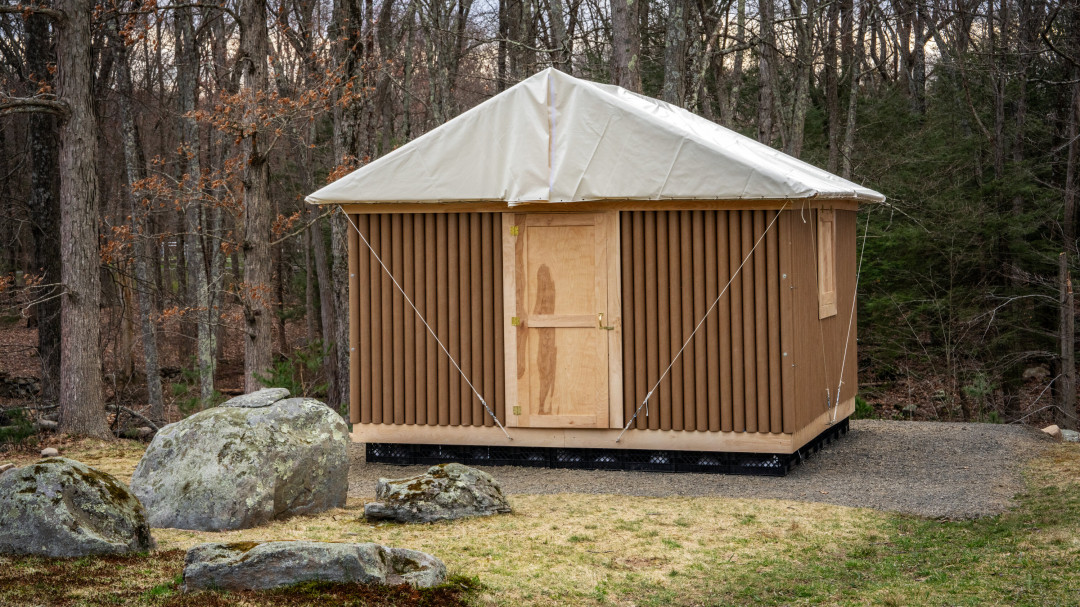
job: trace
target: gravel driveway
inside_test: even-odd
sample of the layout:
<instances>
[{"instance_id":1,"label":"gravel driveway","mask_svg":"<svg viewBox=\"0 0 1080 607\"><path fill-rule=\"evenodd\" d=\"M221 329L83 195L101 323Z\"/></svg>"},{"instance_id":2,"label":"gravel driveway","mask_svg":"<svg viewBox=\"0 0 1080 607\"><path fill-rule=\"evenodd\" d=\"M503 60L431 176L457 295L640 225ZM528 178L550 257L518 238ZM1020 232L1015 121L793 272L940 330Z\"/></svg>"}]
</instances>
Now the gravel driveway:
<instances>
[{"instance_id":1,"label":"gravel driveway","mask_svg":"<svg viewBox=\"0 0 1080 607\"><path fill-rule=\"evenodd\" d=\"M851 422L851 431L798 466L786 477L780 478L698 474L577 470L510 467L483 467L496 477L507 494L601 493L640 496L709 496L800 500L879 509L937 518L972 518L1000 513L1012 505L1012 496L1024 489L1021 471L1026 461L1039 455L1052 439L1033 428L988 424L859 420ZM403 477L423 472L427 467L365 464L363 445L353 444L349 497L372 497L378 477Z\"/></svg>"}]
</instances>

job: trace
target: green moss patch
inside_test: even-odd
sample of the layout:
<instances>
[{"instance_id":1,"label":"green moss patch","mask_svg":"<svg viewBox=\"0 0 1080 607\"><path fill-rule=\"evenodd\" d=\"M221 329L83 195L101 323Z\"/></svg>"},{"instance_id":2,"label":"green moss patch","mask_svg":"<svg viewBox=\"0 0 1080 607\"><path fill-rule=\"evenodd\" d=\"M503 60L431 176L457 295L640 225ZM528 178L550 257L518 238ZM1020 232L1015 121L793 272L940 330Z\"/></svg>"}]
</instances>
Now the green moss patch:
<instances>
[{"instance_id":1,"label":"green moss patch","mask_svg":"<svg viewBox=\"0 0 1080 607\"><path fill-rule=\"evenodd\" d=\"M245 541L247 542L235 542L222 545L227 550L238 552L248 552L261 544L262 542Z\"/></svg>"}]
</instances>

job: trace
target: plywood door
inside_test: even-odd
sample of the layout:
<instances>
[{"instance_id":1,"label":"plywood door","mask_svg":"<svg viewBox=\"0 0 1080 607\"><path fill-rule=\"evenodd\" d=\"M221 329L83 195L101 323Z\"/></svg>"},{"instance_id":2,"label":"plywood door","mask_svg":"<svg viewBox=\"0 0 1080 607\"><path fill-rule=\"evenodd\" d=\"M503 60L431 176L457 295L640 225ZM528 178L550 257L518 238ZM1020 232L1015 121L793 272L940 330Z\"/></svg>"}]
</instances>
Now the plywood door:
<instances>
[{"instance_id":1,"label":"plywood door","mask_svg":"<svg viewBox=\"0 0 1080 607\"><path fill-rule=\"evenodd\" d=\"M507 307L510 317L507 370L517 370L507 394L512 408L507 417L510 426L541 428L609 428L612 347L618 316L617 306L612 306L610 281L613 277L609 245L615 226L612 214L595 214L524 214L507 216L505 241L512 254L507 262Z\"/></svg>"}]
</instances>

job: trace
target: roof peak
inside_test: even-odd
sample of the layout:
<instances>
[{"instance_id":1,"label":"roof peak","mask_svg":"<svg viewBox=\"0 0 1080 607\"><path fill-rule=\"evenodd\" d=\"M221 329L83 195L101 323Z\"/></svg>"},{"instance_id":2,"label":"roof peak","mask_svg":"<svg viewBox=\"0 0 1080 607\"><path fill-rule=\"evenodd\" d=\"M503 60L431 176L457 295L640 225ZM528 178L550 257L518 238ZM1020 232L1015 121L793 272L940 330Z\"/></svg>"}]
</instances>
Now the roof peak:
<instances>
[{"instance_id":1,"label":"roof peak","mask_svg":"<svg viewBox=\"0 0 1080 607\"><path fill-rule=\"evenodd\" d=\"M309 203L504 201L509 203L620 200L708 199L722 200L824 198L882 201L885 197L721 126L677 106L614 86L580 79L552 67L539 72L416 139L308 196Z\"/></svg>"}]
</instances>

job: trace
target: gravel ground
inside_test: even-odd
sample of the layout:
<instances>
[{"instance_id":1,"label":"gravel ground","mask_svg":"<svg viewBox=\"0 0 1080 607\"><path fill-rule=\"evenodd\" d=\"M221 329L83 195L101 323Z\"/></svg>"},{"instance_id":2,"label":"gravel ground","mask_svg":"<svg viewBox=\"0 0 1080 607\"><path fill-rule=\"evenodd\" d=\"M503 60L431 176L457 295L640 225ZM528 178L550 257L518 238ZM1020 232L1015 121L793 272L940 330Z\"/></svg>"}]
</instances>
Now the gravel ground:
<instances>
[{"instance_id":1,"label":"gravel ground","mask_svg":"<svg viewBox=\"0 0 1080 607\"><path fill-rule=\"evenodd\" d=\"M1002 512L1012 505L1012 496L1024 489L1022 469L1026 461L1039 455L1052 440L1034 428L987 424L859 420L851 422L851 431L816 454L782 478L697 474L577 470L510 467L483 467L499 480L507 494L597 493L642 496L708 496L798 500L877 509L937 518L973 518ZM403 477L424 472L425 466L398 466L365 463L363 445L353 444L349 497L372 498L378 477Z\"/></svg>"}]
</instances>

